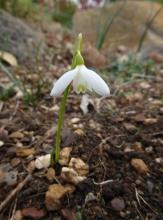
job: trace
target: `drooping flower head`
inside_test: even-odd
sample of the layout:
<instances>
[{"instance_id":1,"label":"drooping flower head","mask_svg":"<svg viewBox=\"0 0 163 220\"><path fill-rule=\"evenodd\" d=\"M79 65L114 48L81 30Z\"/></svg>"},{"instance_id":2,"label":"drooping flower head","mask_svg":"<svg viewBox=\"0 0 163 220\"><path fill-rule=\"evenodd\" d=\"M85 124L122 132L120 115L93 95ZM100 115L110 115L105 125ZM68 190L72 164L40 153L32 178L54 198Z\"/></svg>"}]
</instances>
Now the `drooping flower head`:
<instances>
[{"instance_id":1,"label":"drooping flower head","mask_svg":"<svg viewBox=\"0 0 163 220\"><path fill-rule=\"evenodd\" d=\"M100 95L103 96L109 96L110 92L110 90L108 86L105 82L96 72L92 70L87 68L84 64L84 60L80 52L80 49L81 45L78 45L79 49L76 54L74 58L73 67L75 67L71 70L63 74L54 84L53 88L51 92L51 96L56 96L54 97L60 96L71 83L72 83L74 91L77 93L84 93L87 91L95 92ZM82 41L82 36L80 33L79 37Z\"/></svg>"}]
</instances>

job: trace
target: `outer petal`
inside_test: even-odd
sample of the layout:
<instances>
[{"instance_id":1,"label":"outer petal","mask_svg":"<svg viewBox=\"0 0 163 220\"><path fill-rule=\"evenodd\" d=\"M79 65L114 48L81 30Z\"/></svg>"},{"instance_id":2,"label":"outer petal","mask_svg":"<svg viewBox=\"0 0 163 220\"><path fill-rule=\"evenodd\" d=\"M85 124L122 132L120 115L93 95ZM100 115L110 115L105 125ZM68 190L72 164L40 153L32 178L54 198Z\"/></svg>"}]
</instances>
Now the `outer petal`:
<instances>
[{"instance_id":1,"label":"outer petal","mask_svg":"<svg viewBox=\"0 0 163 220\"><path fill-rule=\"evenodd\" d=\"M55 82L52 90L51 91L50 95L52 96L56 96L56 97L62 94L63 92L72 81L75 76L77 72L76 68L74 69L69 71L64 74Z\"/></svg>"},{"instance_id":2,"label":"outer petal","mask_svg":"<svg viewBox=\"0 0 163 220\"><path fill-rule=\"evenodd\" d=\"M88 88L91 92L92 90L94 91L98 94L102 96L109 96L110 94L110 90L108 86L102 78L95 72L87 68L83 65L82 66L80 72L85 79L87 86L87 90Z\"/></svg>"}]
</instances>

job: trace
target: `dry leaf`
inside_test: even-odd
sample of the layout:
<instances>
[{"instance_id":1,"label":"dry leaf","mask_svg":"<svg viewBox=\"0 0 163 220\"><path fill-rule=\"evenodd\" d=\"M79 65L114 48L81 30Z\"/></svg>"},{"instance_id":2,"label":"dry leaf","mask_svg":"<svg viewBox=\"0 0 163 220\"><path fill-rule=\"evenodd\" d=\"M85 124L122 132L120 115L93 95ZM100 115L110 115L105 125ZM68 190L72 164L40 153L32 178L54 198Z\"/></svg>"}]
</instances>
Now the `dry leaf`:
<instances>
[{"instance_id":1,"label":"dry leaf","mask_svg":"<svg viewBox=\"0 0 163 220\"><path fill-rule=\"evenodd\" d=\"M8 136L11 138L17 139L21 139L24 138L24 134L22 132L18 131L12 133Z\"/></svg>"},{"instance_id":2,"label":"dry leaf","mask_svg":"<svg viewBox=\"0 0 163 220\"><path fill-rule=\"evenodd\" d=\"M32 155L36 154L35 153L35 149L33 148L27 148L21 147L17 147L16 150L16 155L19 157L26 157Z\"/></svg>"},{"instance_id":3,"label":"dry leaf","mask_svg":"<svg viewBox=\"0 0 163 220\"><path fill-rule=\"evenodd\" d=\"M10 53L4 51L0 51L0 60L4 61L8 64L14 67L17 67L18 65L17 59L14 57L16 56L14 56Z\"/></svg>"},{"instance_id":4,"label":"dry leaf","mask_svg":"<svg viewBox=\"0 0 163 220\"><path fill-rule=\"evenodd\" d=\"M11 166L14 167L18 166L20 164L21 160L18 158L13 158L11 161Z\"/></svg>"},{"instance_id":5,"label":"dry leaf","mask_svg":"<svg viewBox=\"0 0 163 220\"><path fill-rule=\"evenodd\" d=\"M62 209L61 212L62 215L64 220L77 220L77 218L75 214L72 210L65 208L66 209Z\"/></svg>"}]
</instances>

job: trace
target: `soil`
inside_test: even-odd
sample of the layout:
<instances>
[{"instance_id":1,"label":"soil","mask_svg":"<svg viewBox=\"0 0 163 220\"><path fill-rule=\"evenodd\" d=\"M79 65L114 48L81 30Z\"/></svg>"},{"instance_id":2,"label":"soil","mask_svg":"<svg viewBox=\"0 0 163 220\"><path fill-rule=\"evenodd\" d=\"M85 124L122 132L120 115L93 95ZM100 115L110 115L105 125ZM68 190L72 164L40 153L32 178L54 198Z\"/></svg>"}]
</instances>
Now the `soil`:
<instances>
[{"instance_id":1,"label":"soil","mask_svg":"<svg viewBox=\"0 0 163 220\"><path fill-rule=\"evenodd\" d=\"M23 188L4 208L1 214L0 219L7 220L16 204L16 210L21 210L28 207L35 207L42 210L46 210L46 215L42 219L48 220L57 219L73 219L64 216L67 210L71 213L80 213L82 217L77 219L84 219L88 220L99 219L103 220L108 219L115 220L126 219L155 219L159 220L163 219L163 172L162 167L163 139L163 104L162 102L163 78L161 71L151 79L138 81L121 87L121 95L113 96L101 100L98 112L95 105L90 106L89 113L83 115L80 106L81 96L77 96L72 92L68 101L63 131L62 146L73 146L72 156L82 158L89 166L89 173L85 181L76 186L76 190L62 201L62 207L56 211L47 211L45 205L45 194L50 184L55 183L55 181L50 182L46 177L46 170L36 171L32 174L32 178ZM1 184L0 193L0 200L3 201L8 194L15 188L17 183L21 182L27 174L27 170L28 164L38 156L48 153L54 142L53 135L47 136L47 131L56 125L56 121L58 117L58 113L50 109L59 104L60 99L54 100L49 95L49 91L46 90L36 107L26 107L21 100L17 100L15 96L9 100L1 103L0 122L0 132L1 140L5 143L0 149L0 154L1 166L7 164L11 165L10 170L19 172L15 185ZM36 153L27 157L17 157L15 147L21 144L29 148L34 146ZM145 174L140 174L131 164L132 158L138 158L143 160L148 167L149 172ZM10 134L17 131L23 133L24 137L11 138ZM86 202L86 198L92 192L94 196L93 201ZM58 180L63 182L60 178L60 167L55 167ZM71 122L72 117L81 119L75 126ZM83 136L75 134L78 127L84 132ZM20 160L19 163L13 166L12 162L15 158ZM101 185L96 184L108 180L113 180L113 182L107 182ZM142 198L137 198L136 191ZM24 217L23 219L36 219ZM144 85L148 85L146 89ZM94 96L91 100L95 100Z\"/></svg>"},{"instance_id":2,"label":"soil","mask_svg":"<svg viewBox=\"0 0 163 220\"><path fill-rule=\"evenodd\" d=\"M88 107L88 113L84 114L80 107L82 95L77 95L72 91L68 100L62 134L62 140L61 147L72 147L71 157L79 157L89 165L89 172L86 179L75 187L75 191L64 197L59 208L54 211L48 211L45 204L45 195L50 185L56 183L66 184L60 176L62 166L58 164L54 166L56 178L48 181L46 174L48 169L39 170L35 169L26 183L4 206L0 214L0 220L27 220L32 219L55 220L140 220L163 220L163 214L163 94L163 72L160 64L153 74L140 77L122 84L109 80L110 76L106 76L111 88L111 96L107 98L98 98L94 95L90 97L91 101ZM33 68L21 66L14 69L8 68L27 85L37 89L38 82L42 82L33 105L25 104L19 90L15 91L0 102L0 202L6 201L7 196L11 194L29 173L29 165L39 156L48 154L54 145L56 125L58 117L58 110L61 98L55 99L49 96L52 85L52 81L67 70L67 66L71 61L72 56L69 49L65 46L67 42L70 43L68 38L59 38L47 34L48 45L56 47L51 63L41 62ZM0 91L4 91L10 83L9 79L0 70ZM17 147L23 148L26 155L18 154ZM140 163L135 165L135 160ZM26 149L31 149L30 153Z\"/></svg>"}]
</instances>

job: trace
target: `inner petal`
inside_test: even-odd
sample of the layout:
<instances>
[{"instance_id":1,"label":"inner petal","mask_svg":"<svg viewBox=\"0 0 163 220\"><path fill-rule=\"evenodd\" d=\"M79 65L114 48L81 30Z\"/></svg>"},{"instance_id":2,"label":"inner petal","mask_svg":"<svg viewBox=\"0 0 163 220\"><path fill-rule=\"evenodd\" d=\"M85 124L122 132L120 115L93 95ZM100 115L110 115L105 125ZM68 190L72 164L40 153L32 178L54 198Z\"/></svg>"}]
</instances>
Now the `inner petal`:
<instances>
[{"instance_id":1,"label":"inner petal","mask_svg":"<svg viewBox=\"0 0 163 220\"><path fill-rule=\"evenodd\" d=\"M73 87L76 93L82 93L86 92L87 88L88 90L87 85L87 81L86 81L84 76L83 75L83 74L80 70L79 68L79 70L75 77L73 81Z\"/></svg>"}]
</instances>

